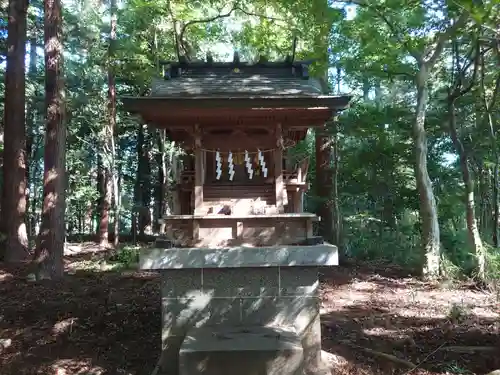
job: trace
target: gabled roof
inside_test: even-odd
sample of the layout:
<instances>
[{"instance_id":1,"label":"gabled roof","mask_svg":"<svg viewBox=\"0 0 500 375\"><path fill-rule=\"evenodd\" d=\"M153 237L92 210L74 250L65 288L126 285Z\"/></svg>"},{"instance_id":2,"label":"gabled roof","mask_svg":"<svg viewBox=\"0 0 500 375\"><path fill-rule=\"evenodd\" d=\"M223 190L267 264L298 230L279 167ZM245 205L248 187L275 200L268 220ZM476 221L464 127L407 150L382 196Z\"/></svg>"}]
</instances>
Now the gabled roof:
<instances>
[{"instance_id":1,"label":"gabled roof","mask_svg":"<svg viewBox=\"0 0 500 375\"><path fill-rule=\"evenodd\" d=\"M217 63L200 62L196 63L183 63L167 64L164 79L153 79L151 96L160 97L234 97L247 97L251 98L260 97L279 97L283 98L290 97L317 97L322 95L322 90L319 81L309 77L307 68L310 62L301 62L289 63L285 62L249 64L241 63Z\"/></svg>"},{"instance_id":2,"label":"gabled roof","mask_svg":"<svg viewBox=\"0 0 500 375\"><path fill-rule=\"evenodd\" d=\"M151 96L156 97L241 97L256 97L260 96L269 97L317 97L321 95L321 89L319 83L314 79L305 80L290 78L274 78L261 74L255 74L251 75L247 74L235 75L228 74L224 75L187 76L168 80L154 79L153 82Z\"/></svg>"},{"instance_id":3,"label":"gabled roof","mask_svg":"<svg viewBox=\"0 0 500 375\"><path fill-rule=\"evenodd\" d=\"M236 59L230 63L198 62L186 62L164 63L164 77L153 79L151 92L148 96L120 98L128 111L140 114L144 121L154 126L168 128L191 126L195 123L201 126L210 126L225 123L255 124L261 126L274 123L283 123L290 128L303 129L314 126L321 126L336 113L348 108L351 97L346 95L324 95L319 81L309 77L309 61L260 62L256 64L243 63Z\"/></svg>"}]
</instances>

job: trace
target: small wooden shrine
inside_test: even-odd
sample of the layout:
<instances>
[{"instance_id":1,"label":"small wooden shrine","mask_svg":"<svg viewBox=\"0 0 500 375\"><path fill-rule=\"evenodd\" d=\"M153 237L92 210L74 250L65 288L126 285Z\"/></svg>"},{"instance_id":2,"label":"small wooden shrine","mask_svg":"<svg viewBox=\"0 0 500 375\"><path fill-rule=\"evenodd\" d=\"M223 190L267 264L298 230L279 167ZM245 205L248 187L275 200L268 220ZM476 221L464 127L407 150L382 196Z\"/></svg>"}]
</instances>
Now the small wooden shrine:
<instances>
[{"instance_id":1,"label":"small wooden shrine","mask_svg":"<svg viewBox=\"0 0 500 375\"><path fill-rule=\"evenodd\" d=\"M279 244L294 244L312 236L312 221L317 220L315 215L303 212L303 194L307 188L308 159L290 161L287 150L305 137L309 128L321 128L337 113L349 105L350 97L324 95L318 82L309 76L309 62L302 61L264 62L249 64L240 61L237 54L230 63L206 62L177 62L164 64L164 77L153 81L152 92L148 97L122 97L126 109L141 116L144 122L156 128L166 129L169 139L181 144L186 153L174 187L174 213L164 217L168 236L182 246L199 247L248 244L267 246Z\"/></svg>"},{"instance_id":2,"label":"small wooden shrine","mask_svg":"<svg viewBox=\"0 0 500 375\"><path fill-rule=\"evenodd\" d=\"M181 144L187 153L174 187L174 213L164 216L168 238L173 245L141 248L139 269L159 271L161 279L161 354L158 363L159 374L184 375L203 374L207 375L230 374L316 375L330 373L321 359L321 335L318 267L338 265L338 248L312 236L312 224L317 215L302 212L302 195L306 190L307 160L289 161L288 149L304 138L308 128L322 128L331 117L348 106L350 98L346 96L325 96L316 81L309 77L307 62L241 63L236 55L232 63L199 62L166 64L164 79L154 80L151 96L122 99L127 109L140 115L145 123L166 130L170 139Z\"/></svg>"}]
</instances>

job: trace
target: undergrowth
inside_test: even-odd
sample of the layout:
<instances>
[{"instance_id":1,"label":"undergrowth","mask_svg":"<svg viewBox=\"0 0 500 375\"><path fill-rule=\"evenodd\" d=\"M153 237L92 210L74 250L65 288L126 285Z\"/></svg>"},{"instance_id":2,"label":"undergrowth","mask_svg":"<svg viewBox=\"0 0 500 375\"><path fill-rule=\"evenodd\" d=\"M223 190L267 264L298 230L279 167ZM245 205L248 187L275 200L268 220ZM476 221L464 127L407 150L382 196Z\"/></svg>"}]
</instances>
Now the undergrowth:
<instances>
[{"instance_id":1,"label":"undergrowth","mask_svg":"<svg viewBox=\"0 0 500 375\"><path fill-rule=\"evenodd\" d=\"M345 219L342 245L344 257L355 262L376 262L380 264L391 264L399 266L409 271L418 273L422 268L423 257L420 248L420 235L417 222L410 218L399 222L396 228L384 227L381 221L368 216L359 214L350 216ZM457 231L444 226L441 230L442 258L441 267L443 275L446 279L460 281L473 279L478 280L476 272L477 259L469 244L466 229ZM486 275L482 283L497 294L500 299L500 250L485 242L486 260Z\"/></svg>"},{"instance_id":2,"label":"undergrowth","mask_svg":"<svg viewBox=\"0 0 500 375\"><path fill-rule=\"evenodd\" d=\"M489 289L497 295L498 299L500 299L500 250L494 248L490 246L486 246L486 267L485 282Z\"/></svg>"},{"instance_id":3,"label":"undergrowth","mask_svg":"<svg viewBox=\"0 0 500 375\"><path fill-rule=\"evenodd\" d=\"M140 248L132 246L126 246L121 248L114 254L108 259L109 262L121 265L125 268L130 268L138 264L139 260L139 252Z\"/></svg>"}]
</instances>

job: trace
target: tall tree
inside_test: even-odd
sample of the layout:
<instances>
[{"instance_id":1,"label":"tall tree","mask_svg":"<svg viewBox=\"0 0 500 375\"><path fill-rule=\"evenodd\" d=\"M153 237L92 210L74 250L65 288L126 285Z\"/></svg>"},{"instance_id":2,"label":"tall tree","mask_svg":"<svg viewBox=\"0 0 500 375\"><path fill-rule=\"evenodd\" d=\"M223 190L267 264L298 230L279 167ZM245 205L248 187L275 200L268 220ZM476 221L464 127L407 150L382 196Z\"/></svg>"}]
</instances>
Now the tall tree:
<instances>
[{"instance_id":1,"label":"tall tree","mask_svg":"<svg viewBox=\"0 0 500 375\"><path fill-rule=\"evenodd\" d=\"M494 160L492 201L493 199L493 226L492 230L493 234L493 243L495 247L499 247L500 204L499 199L499 188L500 160L498 138L497 134L498 132L498 116L493 115L494 111L499 107L498 100L500 96L500 69L497 67L500 66L500 37L493 45L493 58L494 64L496 63L497 69L490 69L493 76L492 83L493 89L487 90L486 78L488 67L486 63L485 51L481 56L480 83L480 95L485 118L483 121L487 123L489 137ZM488 95L488 91L491 93Z\"/></svg>"},{"instance_id":2,"label":"tall tree","mask_svg":"<svg viewBox=\"0 0 500 375\"><path fill-rule=\"evenodd\" d=\"M425 124L429 97L429 81L442 54L446 44L459 28L465 25L468 19L468 11L457 12L453 5L446 4L444 12L446 20L436 16L436 9L444 5L440 1L418 4L411 1L393 2L354 0L361 8L357 34L364 34L361 56L365 65L369 69L375 61L383 62L386 72L392 74L399 69L414 82L415 98L415 117L412 125L414 157L415 157L414 171L419 199L423 271L429 278L440 274L441 244L437 205L428 168L428 142ZM365 37L374 31L379 39L367 38ZM432 36L426 31L431 27L436 31Z\"/></svg>"},{"instance_id":3,"label":"tall tree","mask_svg":"<svg viewBox=\"0 0 500 375\"><path fill-rule=\"evenodd\" d=\"M65 98L62 72L63 62L63 53L61 33L62 29L61 4L60 0L44 0L45 81L46 109L46 126L44 160L44 176L42 222L34 259L37 268L36 273L37 278L44 278L57 279L63 276L63 262L65 231L65 197L66 177L65 172L66 126L64 120L64 104Z\"/></svg>"},{"instance_id":4,"label":"tall tree","mask_svg":"<svg viewBox=\"0 0 500 375\"><path fill-rule=\"evenodd\" d=\"M109 118L108 125L108 129L106 132L108 138L106 142L108 146L110 163L108 171L110 179L112 183L112 188L114 199L114 246L116 247L119 241L120 217L120 203L119 180L116 159L116 146L115 142L116 130L116 86L114 66L117 31L117 11L116 0L111 0L110 5L110 29L108 53L108 114Z\"/></svg>"},{"instance_id":5,"label":"tall tree","mask_svg":"<svg viewBox=\"0 0 500 375\"><path fill-rule=\"evenodd\" d=\"M28 241L25 221L26 205L26 172L27 168L26 147L25 104L25 65L27 17L28 0L9 0L9 8L7 50L7 65L5 77L4 157L3 172L4 179L3 192L2 213L4 228L7 238L6 245L5 260L10 262L26 259L28 252Z\"/></svg>"},{"instance_id":6,"label":"tall tree","mask_svg":"<svg viewBox=\"0 0 500 375\"><path fill-rule=\"evenodd\" d=\"M459 27L463 26L468 17L464 11L457 20L452 21L450 25L440 32L430 42L426 40L418 48L414 47L415 42L409 41L402 35L402 31L378 8L374 8L375 13L384 20L392 33L399 41L408 54L415 60L417 67L415 76L416 96L415 119L413 126L413 136L415 159L415 173L420 202L420 218L422 226L422 243L425 260L423 270L424 274L429 277L434 277L440 274L440 263L441 253L440 232L436 200L428 170L428 143L425 125L427 106L429 98L428 84L431 74L447 43Z\"/></svg>"},{"instance_id":7,"label":"tall tree","mask_svg":"<svg viewBox=\"0 0 500 375\"><path fill-rule=\"evenodd\" d=\"M108 235L110 212L113 201L115 214L114 220L115 224L114 229L114 241L117 246L119 238L119 214L118 209L119 203L118 178L116 168L115 131L116 133L116 87L114 67L114 62L116 45L116 31L117 23L116 0L111 0L110 5L110 29L108 41L107 68L108 91L107 114L106 124L104 128L103 151L103 171L99 172L101 179L100 218L98 234L100 246L108 246Z\"/></svg>"},{"instance_id":8,"label":"tall tree","mask_svg":"<svg viewBox=\"0 0 500 375\"><path fill-rule=\"evenodd\" d=\"M108 245L109 227L109 214L112 196L112 189L111 180L108 171L108 169L104 166L108 164L102 162L102 157L98 156L97 177L97 182L99 194L99 211L100 211L98 227L98 238L100 246L105 247Z\"/></svg>"},{"instance_id":9,"label":"tall tree","mask_svg":"<svg viewBox=\"0 0 500 375\"><path fill-rule=\"evenodd\" d=\"M26 178L29 183L30 179L30 174L36 175L38 164L35 156L38 148L38 141L35 145L35 135L36 121L39 113L37 108L38 84L37 80L38 72L37 67L38 63L37 42L39 23L35 17L35 21L32 27L29 44L30 44L28 78L32 84L33 90L27 106L26 133L27 133L26 142L26 152L28 161L26 169ZM31 192L31 188L27 189L26 200L26 211L28 214L27 220L28 230L28 236L31 237L34 235L34 222L37 202L36 199L36 189L35 184ZM33 195L30 201L30 192Z\"/></svg>"},{"instance_id":10,"label":"tall tree","mask_svg":"<svg viewBox=\"0 0 500 375\"><path fill-rule=\"evenodd\" d=\"M466 63L460 63L464 59L460 54L458 40L453 40L453 50L452 83L448 90L447 104L449 120L449 132L457 154L465 190L465 200L466 222L469 240L478 259L478 269L481 279L484 279L485 273L485 259L484 248L478 226L475 207L475 197L474 178L471 169L471 160L469 150L465 148L458 130L457 123L456 103L458 99L467 94L473 87L476 82L477 75L481 53L479 40L473 41L474 45L470 56L466 57ZM467 72L471 70L473 65L473 72L469 82L464 82Z\"/></svg>"}]
</instances>

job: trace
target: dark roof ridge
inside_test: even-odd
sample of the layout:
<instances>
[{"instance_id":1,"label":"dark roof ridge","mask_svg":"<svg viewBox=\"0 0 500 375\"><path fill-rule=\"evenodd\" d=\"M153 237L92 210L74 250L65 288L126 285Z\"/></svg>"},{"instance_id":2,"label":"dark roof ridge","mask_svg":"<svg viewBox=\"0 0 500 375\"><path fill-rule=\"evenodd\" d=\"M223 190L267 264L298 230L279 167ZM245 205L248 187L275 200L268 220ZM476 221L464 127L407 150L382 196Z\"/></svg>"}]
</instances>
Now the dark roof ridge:
<instances>
[{"instance_id":1,"label":"dark roof ridge","mask_svg":"<svg viewBox=\"0 0 500 375\"><path fill-rule=\"evenodd\" d=\"M243 67L280 68L298 67L306 65L307 66L317 61L317 59L308 59L310 60L290 61L285 60L281 61L273 61L257 62L253 63L249 62L236 62L232 61L226 62L218 62L196 61L189 61L191 62L183 61L160 61L160 65L169 65L173 68L215 68L220 67L220 68Z\"/></svg>"}]
</instances>

